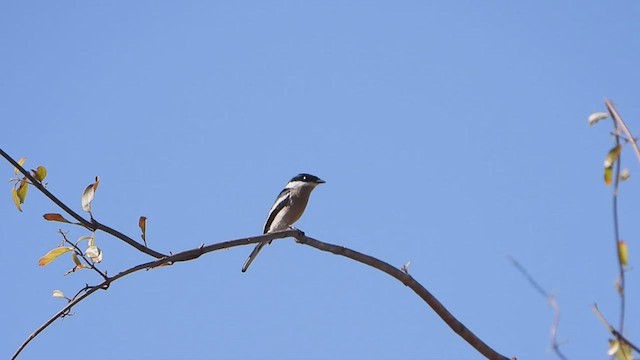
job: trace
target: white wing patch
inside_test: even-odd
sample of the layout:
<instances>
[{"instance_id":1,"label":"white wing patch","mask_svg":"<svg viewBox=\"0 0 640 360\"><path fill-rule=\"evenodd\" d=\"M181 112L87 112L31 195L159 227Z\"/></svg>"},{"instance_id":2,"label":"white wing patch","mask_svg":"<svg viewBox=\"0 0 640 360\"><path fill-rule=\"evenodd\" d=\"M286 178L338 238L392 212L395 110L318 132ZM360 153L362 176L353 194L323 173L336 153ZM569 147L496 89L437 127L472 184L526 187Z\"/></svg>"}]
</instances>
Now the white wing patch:
<instances>
[{"instance_id":1,"label":"white wing patch","mask_svg":"<svg viewBox=\"0 0 640 360\"><path fill-rule=\"evenodd\" d=\"M267 219L264 226L263 233L267 234L273 222L276 217L290 202L290 188L284 188L279 195L271 208Z\"/></svg>"}]
</instances>

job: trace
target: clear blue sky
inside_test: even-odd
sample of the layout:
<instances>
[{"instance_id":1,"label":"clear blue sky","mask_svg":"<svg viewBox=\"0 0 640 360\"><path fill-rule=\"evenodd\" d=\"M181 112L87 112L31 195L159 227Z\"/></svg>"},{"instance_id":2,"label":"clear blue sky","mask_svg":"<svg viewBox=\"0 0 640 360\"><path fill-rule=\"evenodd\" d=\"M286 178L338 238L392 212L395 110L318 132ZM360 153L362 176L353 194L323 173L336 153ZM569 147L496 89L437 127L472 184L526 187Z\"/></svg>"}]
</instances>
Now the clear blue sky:
<instances>
[{"instance_id":1,"label":"clear blue sky","mask_svg":"<svg viewBox=\"0 0 640 360\"><path fill-rule=\"evenodd\" d=\"M550 308L507 260L515 256L561 304L559 338L571 359L605 359L608 335L589 307L596 301L612 321L618 317L615 252L612 245L611 192L602 182L602 163L611 144L609 123L588 128L587 115L604 110L603 99L612 98L633 129L640 133L638 90L640 79L640 6L636 1L438 2L165 2L3 2L0 6L0 87L1 147L15 157L28 156L27 167L47 166L49 189L79 212L81 192L98 174L102 180L93 205L95 218L136 238L138 216L148 216L148 241L156 250L172 252L260 233L267 211L287 180L299 172L312 172L328 182L316 190L299 227L317 239L353 248L399 266L410 260L410 271L468 327L497 351L523 359L555 359L549 348ZM284 240L267 247L245 275L239 271L251 247L213 253L194 261L130 276L79 305L73 317L54 324L25 350L23 359L70 358L90 354L92 359L331 359L476 359L481 357L445 325L417 296L391 277L357 263ZM64 258L43 269L37 266L38 258L59 243L58 224L43 221L41 214L60 211L32 188L22 214L13 206L8 182L0 206L0 268L4 307L0 357L7 358L30 333L64 304L50 295L55 288L70 293L99 279L88 271L62 277L72 262ZM638 265L638 167L628 151L622 156L633 177L621 188L621 236L629 242L631 266ZM102 268L113 274L149 258L100 232L96 240L105 253ZM628 323L626 336L640 340L640 283L634 271L628 274ZM79 229L62 226L73 239L87 234ZM5 162L0 169L7 180L13 169Z\"/></svg>"}]
</instances>

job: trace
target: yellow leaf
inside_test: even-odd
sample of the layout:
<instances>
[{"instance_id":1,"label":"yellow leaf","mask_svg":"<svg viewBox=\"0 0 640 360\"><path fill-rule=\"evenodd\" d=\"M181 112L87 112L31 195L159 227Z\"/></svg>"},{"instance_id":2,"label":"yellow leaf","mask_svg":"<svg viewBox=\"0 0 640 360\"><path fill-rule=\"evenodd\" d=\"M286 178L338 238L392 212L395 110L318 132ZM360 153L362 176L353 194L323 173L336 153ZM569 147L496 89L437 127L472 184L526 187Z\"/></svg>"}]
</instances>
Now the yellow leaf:
<instances>
[{"instance_id":1,"label":"yellow leaf","mask_svg":"<svg viewBox=\"0 0 640 360\"><path fill-rule=\"evenodd\" d=\"M59 247L49 251L49 252L39 259L38 264L40 266L45 266L47 265L60 256L67 252L72 251L72 248L66 247Z\"/></svg>"},{"instance_id":2,"label":"yellow leaf","mask_svg":"<svg viewBox=\"0 0 640 360\"><path fill-rule=\"evenodd\" d=\"M12 187L12 198L14 202L15 205L20 212L22 212L20 199L17 194L17 190L16 187Z\"/></svg>"},{"instance_id":3,"label":"yellow leaf","mask_svg":"<svg viewBox=\"0 0 640 360\"><path fill-rule=\"evenodd\" d=\"M28 158L25 157L21 158L18 162L18 163L21 167L25 162L27 159ZM16 176L19 172L18 168L16 167L14 167L14 173Z\"/></svg>"},{"instance_id":4,"label":"yellow leaf","mask_svg":"<svg viewBox=\"0 0 640 360\"><path fill-rule=\"evenodd\" d=\"M72 258L76 266L76 267L81 266L82 266L82 265L76 253L75 252L72 254Z\"/></svg>"},{"instance_id":5,"label":"yellow leaf","mask_svg":"<svg viewBox=\"0 0 640 360\"><path fill-rule=\"evenodd\" d=\"M20 185L16 188L16 186L15 185L12 189L12 198L18 210L22 212L21 206L24 202L28 192L28 184L26 178L24 178L24 179L20 181Z\"/></svg>"},{"instance_id":6,"label":"yellow leaf","mask_svg":"<svg viewBox=\"0 0 640 360\"><path fill-rule=\"evenodd\" d=\"M611 185L612 176L612 172L613 166L619 157L621 149L621 145L617 145L609 151L605 160L604 165L605 170L604 171L604 179L606 185Z\"/></svg>"},{"instance_id":7,"label":"yellow leaf","mask_svg":"<svg viewBox=\"0 0 640 360\"><path fill-rule=\"evenodd\" d=\"M627 343L623 341L621 341L610 339L609 342L610 347L607 353L611 356L615 356L619 360L632 360L634 359L632 351L632 347Z\"/></svg>"},{"instance_id":8,"label":"yellow leaf","mask_svg":"<svg viewBox=\"0 0 640 360\"><path fill-rule=\"evenodd\" d=\"M47 174L47 172L46 168L42 166L38 166L34 172L33 170L33 174L36 179L40 182L42 182L45 178Z\"/></svg>"},{"instance_id":9,"label":"yellow leaf","mask_svg":"<svg viewBox=\"0 0 640 360\"><path fill-rule=\"evenodd\" d=\"M86 268L86 266L80 262L76 252L73 252L72 254L72 258L74 262L75 266L64 274L65 276L71 273L73 273L81 269Z\"/></svg>"},{"instance_id":10,"label":"yellow leaf","mask_svg":"<svg viewBox=\"0 0 640 360\"><path fill-rule=\"evenodd\" d=\"M83 210L87 212L91 212L91 204L93 200L95 195L95 191L97 190L99 183L99 177L96 177L96 182L92 184L91 184L83 191L82 198L82 206Z\"/></svg>"},{"instance_id":11,"label":"yellow leaf","mask_svg":"<svg viewBox=\"0 0 640 360\"><path fill-rule=\"evenodd\" d=\"M612 175L612 167L605 167L604 174L604 180L606 185L611 185Z\"/></svg>"},{"instance_id":12,"label":"yellow leaf","mask_svg":"<svg viewBox=\"0 0 640 360\"><path fill-rule=\"evenodd\" d=\"M56 221L66 223L70 223L69 221L65 219L62 215L55 213L48 213L43 215L44 219L48 221Z\"/></svg>"},{"instance_id":13,"label":"yellow leaf","mask_svg":"<svg viewBox=\"0 0 640 360\"><path fill-rule=\"evenodd\" d=\"M26 198L28 191L28 183L26 178L24 178L20 183L20 185L17 190L17 195L20 199L20 203L23 204Z\"/></svg>"},{"instance_id":14,"label":"yellow leaf","mask_svg":"<svg viewBox=\"0 0 640 360\"><path fill-rule=\"evenodd\" d=\"M83 236L79 238L78 239L76 243L76 246L80 241L89 240L91 241L93 239L93 235L89 236Z\"/></svg>"},{"instance_id":15,"label":"yellow leaf","mask_svg":"<svg viewBox=\"0 0 640 360\"><path fill-rule=\"evenodd\" d=\"M618 252L619 260L622 265L623 266L627 266L628 262L628 250L627 243L623 240L619 240L618 243Z\"/></svg>"}]
</instances>

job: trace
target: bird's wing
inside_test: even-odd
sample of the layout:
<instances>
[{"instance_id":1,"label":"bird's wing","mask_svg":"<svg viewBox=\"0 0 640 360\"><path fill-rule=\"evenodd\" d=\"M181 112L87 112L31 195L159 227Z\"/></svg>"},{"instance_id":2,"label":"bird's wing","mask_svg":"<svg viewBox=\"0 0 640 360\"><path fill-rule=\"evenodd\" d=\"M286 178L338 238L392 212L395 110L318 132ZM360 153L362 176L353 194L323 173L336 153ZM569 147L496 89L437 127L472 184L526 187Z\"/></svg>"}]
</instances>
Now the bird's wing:
<instances>
[{"instance_id":1,"label":"bird's wing","mask_svg":"<svg viewBox=\"0 0 640 360\"><path fill-rule=\"evenodd\" d=\"M275 202L269 211L269 215L265 223L263 233L267 233L276 216L290 201L290 189L284 189L278 196ZM263 247L268 243L262 242L257 244L252 252L249 256L242 268L242 272L245 272Z\"/></svg>"},{"instance_id":2,"label":"bird's wing","mask_svg":"<svg viewBox=\"0 0 640 360\"><path fill-rule=\"evenodd\" d=\"M285 206L289 205L290 201L290 189L285 188L278 196L276 200L270 209L268 217L264 225L263 232L265 234L268 232L275 218Z\"/></svg>"}]
</instances>

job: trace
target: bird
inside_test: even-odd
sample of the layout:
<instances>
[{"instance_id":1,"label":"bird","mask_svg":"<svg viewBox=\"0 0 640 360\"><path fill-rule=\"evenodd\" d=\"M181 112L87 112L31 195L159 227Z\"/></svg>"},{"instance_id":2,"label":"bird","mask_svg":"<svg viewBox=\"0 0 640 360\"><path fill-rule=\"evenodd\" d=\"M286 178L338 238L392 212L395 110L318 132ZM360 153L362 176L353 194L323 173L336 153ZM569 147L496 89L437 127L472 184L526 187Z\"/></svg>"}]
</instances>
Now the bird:
<instances>
[{"instance_id":1,"label":"bird","mask_svg":"<svg viewBox=\"0 0 640 360\"><path fill-rule=\"evenodd\" d=\"M305 173L301 173L293 177L287 184L277 197L268 214L263 230L263 234L271 233L290 229L294 229L293 224L301 217L304 212L310 197L310 195L317 185L325 183L325 181L313 175ZM246 271L260 251L268 242L258 243L242 267L242 273Z\"/></svg>"}]
</instances>

